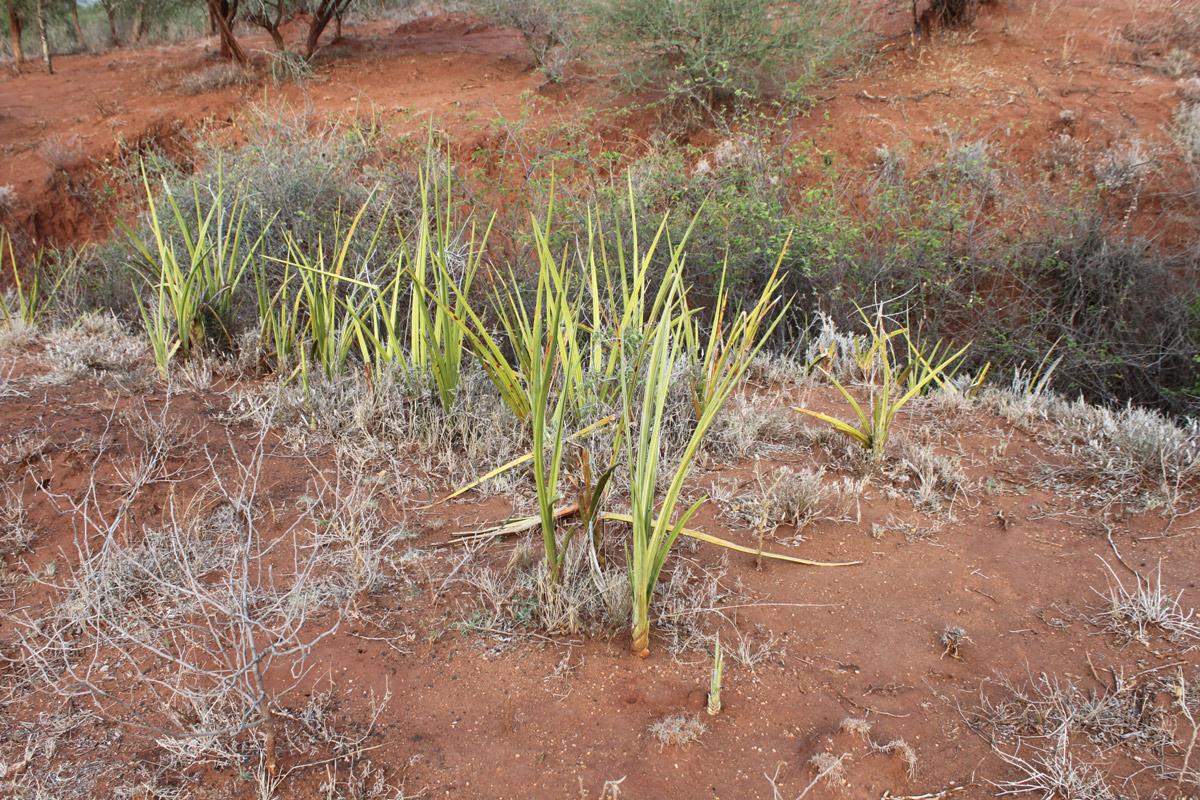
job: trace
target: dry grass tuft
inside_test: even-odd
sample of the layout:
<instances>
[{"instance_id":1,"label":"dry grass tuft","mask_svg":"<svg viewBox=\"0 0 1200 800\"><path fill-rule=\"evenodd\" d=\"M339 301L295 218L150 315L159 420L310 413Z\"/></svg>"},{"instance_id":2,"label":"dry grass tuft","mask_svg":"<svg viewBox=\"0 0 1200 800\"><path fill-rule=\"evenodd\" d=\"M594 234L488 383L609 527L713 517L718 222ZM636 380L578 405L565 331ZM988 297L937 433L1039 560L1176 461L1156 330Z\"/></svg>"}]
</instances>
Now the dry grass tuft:
<instances>
[{"instance_id":1,"label":"dry grass tuft","mask_svg":"<svg viewBox=\"0 0 1200 800\"><path fill-rule=\"evenodd\" d=\"M233 86L243 86L258 82L258 76L253 71L232 63L219 63L207 67L197 72L187 75L179 82L178 89L179 93L185 95L195 95L215 91Z\"/></svg>"},{"instance_id":2,"label":"dry grass tuft","mask_svg":"<svg viewBox=\"0 0 1200 800\"><path fill-rule=\"evenodd\" d=\"M865 719L853 718L847 718L842 720L839 726L840 731L849 733L857 736L861 736L865 741L869 741L869 737L871 730L871 726L869 721Z\"/></svg>"},{"instance_id":3,"label":"dry grass tuft","mask_svg":"<svg viewBox=\"0 0 1200 800\"><path fill-rule=\"evenodd\" d=\"M650 728L650 734L660 743L660 750L668 746L684 747L698 740L706 731L706 727L697 715L682 712L655 722Z\"/></svg>"},{"instance_id":4,"label":"dry grass tuft","mask_svg":"<svg viewBox=\"0 0 1200 800\"><path fill-rule=\"evenodd\" d=\"M129 335L120 321L110 314L98 314L85 315L68 328L59 329L46 334L46 350L53 372L48 381L63 383L89 376L101 376L109 372L119 376L131 374L139 365L141 355L145 349L145 343L140 339Z\"/></svg>"},{"instance_id":5,"label":"dry grass tuft","mask_svg":"<svg viewBox=\"0 0 1200 800\"><path fill-rule=\"evenodd\" d=\"M1105 561L1105 566L1111 578L1107 595L1109 603L1091 621L1125 641L1136 641L1148 646L1151 633L1156 630L1173 643L1185 645L1190 649L1200 646L1200 621L1195 620L1195 609L1183 609L1180 603L1182 590L1173 597L1162 588L1161 563L1153 581L1136 574L1135 586L1128 587L1119 579L1111 566Z\"/></svg>"}]
</instances>

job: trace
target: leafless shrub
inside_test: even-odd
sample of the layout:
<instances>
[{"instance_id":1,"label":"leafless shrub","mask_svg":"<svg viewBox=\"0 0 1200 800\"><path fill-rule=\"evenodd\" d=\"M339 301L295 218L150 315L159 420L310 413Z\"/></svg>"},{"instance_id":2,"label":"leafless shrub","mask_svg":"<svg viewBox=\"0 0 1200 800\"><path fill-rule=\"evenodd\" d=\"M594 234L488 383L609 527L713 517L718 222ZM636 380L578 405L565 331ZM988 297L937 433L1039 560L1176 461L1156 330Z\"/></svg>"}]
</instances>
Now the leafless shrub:
<instances>
[{"instance_id":1,"label":"leafless shrub","mask_svg":"<svg viewBox=\"0 0 1200 800\"><path fill-rule=\"evenodd\" d=\"M77 135L67 138L54 137L44 140L37 150L37 155L51 168L52 176L61 172L66 172L82 164L84 160L84 155L81 140Z\"/></svg>"},{"instance_id":2,"label":"leafless shrub","mask_svg":"<svg viewBox=\"0 0 1200 800\"><path fill-rule=\"evenodd\" d=\"M1061 170L1072 172L1078 171L1082 164L1086 150L1085 145L1077 139L1067 133L1060 133L1051 139L1045 150L1044 163L1049 170Z\"/></svg>"},{"instance_id":3,"label":"leafless shrub","mask_svg":"<svg viewBox=\"0 0 1200 800\"><path fill-rule=\"evenodd\" d=\"M0 185L0 214L12 211L16 206L18 197L14 187L11 185Z\"/></svg>"},{"instance_id":4,"label":"leafless shrub","mask_svg":"<svg viewBox=\"0 0 1200 800\"><path fill-rule=\"evenodd\" d=\"M1124 745L1150 749L1160 749L1171 744L1172 734L1164 710L1154 702L1158 689L1152 684L1119 681L1115 690L1099 693L1084 689L1073 682L1043 674L1019 687L1004 677L988 682L999 690L982 694L976 725L982 723L995 732L1022 737L1051 737L1066 732L1069 737L1081 735L1097 747Z\"/></svg>"},{"instance_id":5,"label":"leafless shrub","mask_svg":"<svg viewBox=\"0 0 1200 800\"><path fill-rule=\"evenodd\" d=\"M962 180L973 187L986 199L993 199L998 197L1002 182L1001 174L994 165L987 141L982 139L951 148L948 154L948 168Z\"/></svg>"},{"instance_id":6,"label":"leafless shrub","mask_svg":"<svg viewBox=\"0 0 1200 800\"><path fill-rule=\"evenodd\" d=\"M485 18L518 30L524 38L536 65L545 69L550 80L555 81L562 79L564 67L576 55L580 8L557 0L470 0L470 4Z\"/></svg>"},{"instance_id":7,"label":"leafless shrub","mask_svg":"<svg viewBox=\"0 0 1200 800\"><path fill-rule=\"evenodd\" d=\"M1134 189L1139 187L1154 163L1154 159L1143 150L1139 142L1128 142L1105 151L1095 166L1095 176L1098 185L1106 190L1113 191L1124 189Z\"/></svg>"},{"instance_id":8,"label":"leafless shrub","mask_svg":"<svg viewBox=\"0 0 1200 800\"><path fill-rule=\"evenodd\" d=\"M311 63L299 53L286 49L269 51L270 67L272 81L275 87L290 83L303 86L316 78L317 74Z\"/></svg>"},{"instance_id":9,"label":"leafless shrub","mask_svg":"<svg viewBox=\"0 0 1200 800\"><path fill-rule=\"evenodd\" d=\"M1135 640L1148 645L1150 633L1156 630L1173 642L1196 647L1200 639L1200 621L1195 620L1195 609L1184 610L1179 602L1182 590L1173 597L1162 588L1161 563L1154 581L1137 574L1134 587L1126 587L1106 561L1105 566L1111 578L1108 589L1108 605L1093 618L1093 622L1109 632L1127 641Z\"/></svg>"},{"instance_id":10,"label":"leafless shrub","mask_svg":"<svg viewBox=\"0 0 1200 800\"><path fill-rule=\"evenodd\" d=\"M1197 99L1181 103L1175 112L1171 132L1173 138L1188 163L1194 167L1200 166L1200 79L1192 79L1196 85L1188 84L1185 97L1192 97L1194 92Z\"/></svg>"},{"instance_id":11,"label":"leafless shrub","mask_svg":"<svg viewBox=\"0 0 1200 800\"><path fill-rule=\"evenodd\" d=\"M710 650L713 637L714 614L718 614L718 601L727 594L720 583L724 573L723 565L711 572L689 564L681 564L673 570L667 580L660 581L655 600L661 610L655 622L666 639L669 651L677 658L688 652ZM728 657L728 645L724 649Z\"/></svg>"},{"instance_id":12,"label":"leafless shrub","mask_svg":"<svg viewBox=\"0 0 1200 800\"><path fill-rule=\"evenodd\" d=\"M126 544L118 534L123 505L114 519L99 513L94 485L74 507L83 528L77 537L81 553L63 588L66 599L42 619L8 617L19 626L23 660L37 676L34 688L64 698L89 697L103 714L145 733L174 758L184 762L240 763L254 751L271 776L277 775L277 698L306 673L305 659L314 644L337 629L337 622L314 630L312 608L304 599L312 568L292 535L267 541L258 529L257 491L263 448L261 439L250 461L236 463L232 480L213 464L213 490L219 505L193 523L179 519L172 503L162 529L142 529L142 540ZM286 541L296 560L282 571L274 550Z\"/></svg>"},{"instance_id":13,"label":"leafless shrub","mask_svg":"<svg viewBox=\"0 0 1200 800\"><path fill-rule=\"evenodd\" d=\"M19 431L8 441L0 446L0 466L9 471L19 471L43 460L48 452L52 451L52 445L43 428L33 428Z\"/></svg>"},{"instance_id":14,"label":"leafless shrub","mask_svg":"<svg viewBox=\"0 0 1200 800\"><path fill-rule=\"evenodd\" d=\"M905 178L908 168L908 154L904 149L885 146L881 146L876 149L876 165L878 172L878 180L884 185L896 185Z\"/></svg>"},{"instance_id":15,"label":"leafless shrub","mask_svg":"<svg viewBox=\"0 0 1200 800\"><path fill-rule=\"evenodd\" d=\"M1052 751L1037 751L1028 759L999 750L997 752L1003 760L1022 774L1020 779L995 783L1000 795L1040 794L1043 800L1059 797L1075 800L1119 800L1108 784L1103 774L1091 764L1077 760L1070 751L1068 738L1065 731L1058 735Z\"/></svg>"},{"instance_id":16,"label":"leafless shrub","mask_svg":"<svg viewBox=\"0 0 1200 800\"><path fill-rule=\"evenodd\" d=\"M660 750L668 746L684 747L698 740L707 729L697 715L682 712L657 721L650 728L650 734L660 743Z\"/></svg>"},{"instance_id":17,"label":"leafless shrub","mask_svg":"<svg viewBox=\"0 0 1200 800\"><path fill-rule=\"evenodd\" d=\"M313 540L316 564L332 568L334 576L329 586L334 599L338 601L372 596L386 589L395 579L395 545L411 536L404 528L387 525L367 480L362 475L349 477L340 470L332 482L319 473L315 480L319 487L308 515L314 525Z\"/></svg>"}]
</instances>

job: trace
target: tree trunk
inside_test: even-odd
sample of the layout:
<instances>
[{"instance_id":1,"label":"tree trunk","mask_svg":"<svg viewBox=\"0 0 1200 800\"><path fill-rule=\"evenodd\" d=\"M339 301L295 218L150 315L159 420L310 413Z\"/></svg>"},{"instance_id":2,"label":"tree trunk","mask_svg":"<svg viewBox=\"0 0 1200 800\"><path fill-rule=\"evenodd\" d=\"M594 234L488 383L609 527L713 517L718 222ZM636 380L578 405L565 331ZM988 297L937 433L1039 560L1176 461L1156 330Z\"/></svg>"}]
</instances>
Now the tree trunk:
<instances>
[{"instance_id":1,"label":"tree trunk","mask_svg":"<svg viewBox=\"0 0 1200 800\"><path fill-rule=\"evenodd\" d=\"M136 7L132 33L132 38L134 42L140 42L144 33L144 22L145 0L140 0Z\"/></svg>"},{"instance_id":2,"label":"tree trunk","mask_svg":"<svg viewBox=\"0 0 1200 800\"><path fill-rule=\"evenodd\" d=\"M311 59L316 51L320 37L331 20L336 16L340 17L349 4L349 0L323 0L313 13L307 36L303 55L305 59Z\"/></svg>"},{"instance_id":3,"label":"tree trunk","mask_svg":"<svg viewBox=\"0 0 1200 800\"><path fill-rule=\"evenodd\" d=\"M112 0L105 2L103 4L108 21L110 37L110 46L115 47L119 47L119 39L116 27L115 18L115 4Z\"/></svg>"},{"instance_id":4,"label":"tree trunk","mask_svg":"<svg viewBox=\"0 0 1200 800\"><path fill-rule=\"evenodd\" d=\"M49 45L43 0L37 0L36 7L36 12L40 41L46 70L48 74L53 74L52 60Z\"/></svg>"},{"instance_id":5,"label":"tree trunk","mask_svg":"<svg viewBox=\"0 0 1200 800\"><path fill-rule=\"evenodd\" d=\"M270 16L265 5L259 13L249 15L248 19L254 24L264 29L270 36L277 51L283 51L286 46L280 30L280 26L283 18L284 0L280 0L274 7L275 11L274 16Z\"/></svg>"},{"instance_id":6,"label":"tree trunk","mask_svg":"<svg viewBox=\"0 0 1200 800\"><path fill-rule=\"evenodd\" d=\"M24 55L21 41L21 37L23 24L20 16L15 6L15 0L9 0L8 11L13 58L15 67L19 70L24 63Z\"/></svg>"},{"instance_id":7,"label":"tree trunk","mask_svg":"<svg viewBox=\"0 0 1200 800\"><path fill-rule=\"evenodd\" d=\"M233 32L233 25L236 14L236 5L231 6L226 0L209 0L209 6L210 12L217 26L220 40L220 53L222 57L233 61L242 66L248 65L249 61L244 50L237 41Z\"/></svg>"},{"instance_id":8,"label":"tree trunk","mask_svg":"<svg viewBox=\"0 0 1200 800\"><path fill-rule=\"evenodd\" d=\"M87 49L87 42L79 20L78 8L78 4L77 0L71 0L71 12L76 38L81 47Z\"/></svg>"}]
</instances>

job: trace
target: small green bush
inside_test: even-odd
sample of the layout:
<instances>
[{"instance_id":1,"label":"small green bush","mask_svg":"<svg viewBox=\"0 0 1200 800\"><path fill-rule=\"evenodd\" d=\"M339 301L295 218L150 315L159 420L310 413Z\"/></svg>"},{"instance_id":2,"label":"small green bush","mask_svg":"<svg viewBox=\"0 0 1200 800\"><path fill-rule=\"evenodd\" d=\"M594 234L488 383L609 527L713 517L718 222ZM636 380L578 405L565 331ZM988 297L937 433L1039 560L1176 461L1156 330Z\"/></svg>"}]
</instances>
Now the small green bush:
<instances>
[{"instance_id":1,"label":"small green bush","mask_svg":"<svg viewBox=\"0 0 1200 800\"><path fill-rule=\"evenodd\" d=\"M609 47L617 61L617 70L635 88L658 87L673 95L713 102L739 96L773 96L797 88L829 64L850 54L863 35L864 14L860 4L803 0L596 0L595 16L599 42Z\"/></svg>"}]
</instances>

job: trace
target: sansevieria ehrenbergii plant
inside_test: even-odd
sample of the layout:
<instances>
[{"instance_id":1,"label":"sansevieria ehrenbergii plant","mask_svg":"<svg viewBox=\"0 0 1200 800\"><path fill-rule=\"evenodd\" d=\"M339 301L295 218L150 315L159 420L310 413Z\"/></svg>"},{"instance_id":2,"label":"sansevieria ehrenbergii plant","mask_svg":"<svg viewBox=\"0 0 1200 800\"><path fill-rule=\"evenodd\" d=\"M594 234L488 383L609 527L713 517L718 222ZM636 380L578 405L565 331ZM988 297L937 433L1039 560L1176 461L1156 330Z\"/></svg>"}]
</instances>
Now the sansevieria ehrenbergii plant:
<instances>
[{"instance_id":1,"label":"sansevieria ehrenbergii plant","mask_svg":"<svg viewBox=\"0 0 1200 800\"><path fill-rule=\"evenodd\" d=\"M185 211L167 186L161 199L156 198L144 171L143 185L148 201L149 225L154 241L150 243L122 224L141 260L138 271L156 299L148 304L137 298L160 373L166 374L167 363L176 353L186 359L194 347L203 347L210 338L220 337L227 343L232 340L230 325L237 289L247 269L258 260L263 233L251 243L242 231L246 207L239 186L228 199L222 171L218 167L217 188L211 197L202 198L197 185L190 200L195 212ZM160 213L160 209L169 210L169 215Z\"/></svg>"},{"instance_id":2,"label":"sansevieria ehrenbergii plant","mask_svg":"<svg viewBox=\"0 0 1200 800\"><path fill-rule=\"evenodd\" d=\"M853 397L844 384L827 372L830 381L848 402L855 414L856 422L843 420L825 413L803 408L797 410L828 423L837 431L857 442L875 460L881 459L892 428L892 422L901 409L963 356L970 346L965 346L951 354L945 354L937 364L923 363L916 379L904 383L894 366L892 351L892 340L897 337L907 337L907 328L887 331L881 311L873 323L860 308L859 313L867 324L872 338L872 344L864 363L879 364L879 380L870 384L870 396L865 404L861 404Z\"/></svg>"},{"instance_id":3,"label":"sansevieria ehrenbergii plant","mask_svg":"<svg viewBox=\"0 0 1200 800\"><path fill-rule=\"evenodd\" d=\"M709 715L717 715L722 711L721 690L723 674L723 656L718 634L715 643L714 661L710 677L710 686L708 694L706 710Z\"/></svg>"},{"instance_id":4,"label":"sansevieria ehrenbergii plant","mask_svg":"<svg viewBox=\"0 0 1200 800\"><path fill-rule=\"evenodd\" d=\"M652 332L652 344L641 370L644 380L641 399L626 370L622 370L622 418L627 434L624 438L630 483L632 532L632 549L627 558L627 568L632 595L632 650L642 658L649 654L650 608L655 586L675 540L705 498L700 498L672 522L686 479L701 444L722 406L739 384L747 368L777 324L784 311L774 312L779 303L774 295L779 285L778 264L759 304L764 314L774 314L765 324L744 312L728 323L728 341L737 341L753 326L752 340L746 348L737 348L729 358L720 359L709 379L708 400L704 405L656 514L659 463L666 403L684 340L681 319L692 313L683 305L679 279L669 288L665 310Z\"/></svg>"}]
</instances>

